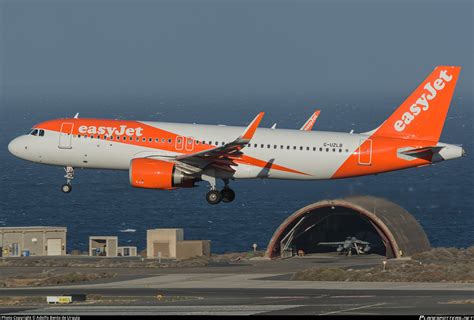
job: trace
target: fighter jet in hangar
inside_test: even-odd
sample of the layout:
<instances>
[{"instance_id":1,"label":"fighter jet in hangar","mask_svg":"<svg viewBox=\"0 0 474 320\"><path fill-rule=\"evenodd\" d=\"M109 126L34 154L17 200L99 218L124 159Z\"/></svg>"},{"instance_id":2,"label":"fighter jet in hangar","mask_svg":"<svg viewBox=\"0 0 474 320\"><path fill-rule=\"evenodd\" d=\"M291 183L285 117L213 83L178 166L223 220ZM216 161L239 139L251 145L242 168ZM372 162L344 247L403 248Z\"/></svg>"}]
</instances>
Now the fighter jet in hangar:
<instances>
[{"instance_id":1,"label":"fighter jet in hangar","mask_svg":"<svg viewBox=\"0 0 474 320\"><path fill-rule=\"evenodd\" d=\"M128 170L130 183L133 187L166 190L193 187L197 181L206 181L211 188L205 197L210 204L234 201L235 193L229 186L230 180L255 178L309 180L347 178L423 166L464 156L464 150L460 146L439 142L440 137L461 67L447 66L438 66L383 124L372 131L358 134L352 133L262 128L258 127L265 113L259 113L247 127L223 126L124 120L83 119L78 117L45 121L36 125L26 134L15 138L8 146L9 151L18 158L34 162L65 167L66 183L61 187L64 193L71 193L75 168ZM219 191L217 187L217 180L223 180L225 186Z\"/></svg>"},{"instance_id":2,"label":"fighter jet in hangar","mask_svg":"<svg viewBox=\"0 0 474 320\"><path fill-rule=\"evenodd\" d=\"M370 243L366 241L360 240L355 237L348 236L344 241L330 242L320 242L316 245L321 246L335 247L337 252L341 254L345 253L348 256L352 256L353 253L360 255L369 253L371 249Z\"/></svg>"}]
</instances>

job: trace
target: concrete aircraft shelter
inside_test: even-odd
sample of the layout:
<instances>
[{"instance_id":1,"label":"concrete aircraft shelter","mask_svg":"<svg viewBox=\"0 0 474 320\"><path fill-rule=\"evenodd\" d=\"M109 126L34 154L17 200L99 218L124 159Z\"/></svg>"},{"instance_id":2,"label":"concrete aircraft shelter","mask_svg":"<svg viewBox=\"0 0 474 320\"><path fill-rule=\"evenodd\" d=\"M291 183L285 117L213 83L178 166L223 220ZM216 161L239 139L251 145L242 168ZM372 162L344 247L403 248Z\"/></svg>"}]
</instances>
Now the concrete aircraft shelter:
<instances>
[{"instance_id":1,"label":"concrete aircraft shelter","mask_svg":"<svg viewBox=\"0 0 474 320\"><path fill-rule=\"evenodd\" d=\"M300 209L287 218L276 230L267 247L266 256L270 258L289 257L295 255L297 251L302 250L305 254L335 251L334 247L318 246L319 242L331 242L344 241L348 236L363 240L371 243L371 253L383 255L389 258L398 258L411 255L431 249L429 241L422 227L410 213L398 205L385 199L368 196L354 196L343 199L325 200L317 202Z\"/></svg>"}]
</instances>

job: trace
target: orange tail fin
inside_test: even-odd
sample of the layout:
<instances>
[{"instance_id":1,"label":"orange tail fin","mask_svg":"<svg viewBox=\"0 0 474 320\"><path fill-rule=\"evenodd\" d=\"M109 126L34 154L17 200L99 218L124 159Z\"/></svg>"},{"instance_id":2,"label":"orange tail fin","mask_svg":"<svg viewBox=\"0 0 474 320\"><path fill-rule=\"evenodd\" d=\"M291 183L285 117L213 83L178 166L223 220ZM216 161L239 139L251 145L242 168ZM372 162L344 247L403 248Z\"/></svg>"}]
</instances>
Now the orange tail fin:
<instances>
[{"instance_id":1,"label":"orange tail fin","mask_svg":"<svg viewBox=\"0 0 474 320\"><path fill-rule=\"evenodd\" d=\"M441 134L459 74L461 68L453 66L438 66L381 126L375 130L374 136L381 136L405 139L412 139L427 140L437 142Z\"/></svg>"}]
</instances>

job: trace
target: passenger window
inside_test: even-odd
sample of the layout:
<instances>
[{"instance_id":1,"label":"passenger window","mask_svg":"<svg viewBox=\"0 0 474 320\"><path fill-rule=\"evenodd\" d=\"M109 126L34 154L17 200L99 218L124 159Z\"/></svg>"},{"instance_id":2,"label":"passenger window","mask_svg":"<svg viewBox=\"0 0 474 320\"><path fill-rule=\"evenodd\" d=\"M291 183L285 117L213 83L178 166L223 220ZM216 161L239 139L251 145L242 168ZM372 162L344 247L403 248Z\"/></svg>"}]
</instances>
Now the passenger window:
<instances>
[{"instance_id":1,"label":"passenger window","mask_svg":"<svg viewBox=\"0 0 474 320\"><path fill-rule=\"evenodd\" d=\"M335 152L335 148L333 148L332 151Z\"/></svg>"},{"instance_id":2,"label":"passenger window","mask_svg":"<svg viewBox=\"0 0 474 320\"><path fill-rule=\"evenodd\" d=\"M289 144L287 147L287 150L291 149L290 148Z\"/></svg>"},{"instance_id":3,"label":"passenger window","mask_svg":"<svg viewBox=\"0 0 474 320\"><path fill-rule=\"evenodd\" d=\"M125 135L123 138L124 141L128 139L127 138Z\"/></svg>"},{"instance_id":4,"label":"passenger window","mask_svg":"<svg viewBox=\"0 0 474 320\"><path fill-rule=\"evenodd\" d=\"M280 149L284 149L284 146L282 145L280 145Z\"/></svg>"},{"instance_id":5,"label":"passenger window","mask_svg":"<svg viewBox=\"0 0 474 320\"><path fill-rule=\"evenodd\" d=\"M81 135L78 135L78 138L81 138Z\"/></svg>"},{"instance_id":6,"label":"passenger window","mask_svg":"<svg viewBox=\"0 0 474 320\"><path fill-rule=\"evenodd\" d=\"M313 147L313 151L316 151L316 147Z\"/></svg>"},{"instance_id":7,"label":"passenger window","mask_svg":"<svg viewBox=\"0 0 474 320\"><path fill-rule=\"evenodd\" d=\"M152 142L154 140L151 138L149 138L149 142Z\"/></svg>"},{"instance_id":8,"label":"passenger window","mask_svg":"<svg viewBox=\"0 0 474 320\"><path fill-rule=\"evenodd\" d=\"M306 150L309 151L310 149L310 147L306 147Z\"/></svg>"},{"instance_id":9,"label":"passenger window","mask_svg":"<svg viewBox=\"0 0 474 320\"><path fill-rule=\"evenodd\" d=\"M267 148L270 148L271 147L270 144L267 144Z\"/></svg>"},{"instance_id":10,"label":"passenger window","mask_svg":"<svg viewBox=\"0 0 474 320\"><path fill-rule=\"evenodd\" d=\"M225 142L222 142L222 145L225 145Z\"/></svg>"},{"instance_id":11,"label":"passenger window","mask_svg":"<svg viewBox=\"0 0 474 320\"><path fill-rule=\"evenodd\" d=\"M323 150L322 146L321 148L320 146L319 151L322 152Z\"/></svg>"},{"instance_id":12,"label":"passenger window","mask_svg":"<svg viewBox=\"0 0 474 320\"><path fill-rule=\"evenodd\" d=\"M342 149L339 149L340 154L342 151Z\"/></svg>"},{"instance_id":13,"label":"passenger window","mask_svg":"<svg viewBox=\"0 0 474 320\"><path fill-rule=\"evenodd\" d=\"M172 143L172 139L170 137L168 140L169 145L170 144Z\"/></svg>"},{"instance_id":14,"label":"passenger window","mask_svg":"<svg viewBox=\"0 0 474 320\"><path fill-rule=\"evenodd\" d=\"M164 138L162 138L161 142L164 143L166 142L166 139Z\"/></svg>"},{"instance_id":15,"label":"passenger window","mask_svg":"<svg viewBox=\"0 0 474 320\"><path fill-rule=\"evenodd\" d=\"M146 138L142 138L142 141L145 142L146 142Z\"/></svg>"},{"instance_id":16,"label":"passenger window","mask_svg":"<svg viewBox=\"0 0 474 320\"><path fill-rule=\"evenodd\" d=\"M296 150L298 148L295 146L293 146L293 150Z\"/></svg>"},{"instance_id":17,"label":"passenger window","mask_svg":"<svg viewBox=\"0 0 474 320\"><path fill-rule=\"evenodd\" d=\"M274 145L274 149L277 149L277 145Z\"/></svg>"},{"instance_id":18,"label":"passenger window","mask_svg":"<svg viewBox=\"0 0 474 320\"><path fill-rule=\"evenodd\" d=\"M348 148L347 150L346 148L345 152L349 152Z\"/></svg>"},{"instance_id":19,"label":"passenger window","mask_svg":"<svg viewBox=\"0 0 474 320\"><path fill-rule=\"evenodd\" d=\"M200 143L199 139L198 141L197 139L195 142L196 145L199 145Z\"/></svg>"},{"instance_id":20,"label":"passenger window","mask_svg":"<svg viewBox=\"0 0 474 320\"><path fill-rule=\"evenodd\" d=\"M303 150L303 146L300 146L300 151Z\"/></svg>"},{"instance_id":21,"label":"passenger window","mask_svg":"<svg viewBox=\"0 0 474 320\"><path fill-rule=\"evenodd\" d=\"M133 141L133 137L129 137L131 138L128 140Z\"/></svg>"},{"instance_id":22,"label":"passenger window","mask_svg":"<svg viewBox=\"0 0 474 320\"><path fill-rule=\"evenodd\" d=\"M329 152L329 148L326 148L326 152Z\"/></svg>"},{"instance_id":23,"label":"passenger window","mask_svg":"<svg viewBox=\"0 0 474 320\"><path fill-rule=\"evenodd\" d=\"M258 146L258 144L254 144L254 148L257 148Z\"/></svg>"}]
</instances>

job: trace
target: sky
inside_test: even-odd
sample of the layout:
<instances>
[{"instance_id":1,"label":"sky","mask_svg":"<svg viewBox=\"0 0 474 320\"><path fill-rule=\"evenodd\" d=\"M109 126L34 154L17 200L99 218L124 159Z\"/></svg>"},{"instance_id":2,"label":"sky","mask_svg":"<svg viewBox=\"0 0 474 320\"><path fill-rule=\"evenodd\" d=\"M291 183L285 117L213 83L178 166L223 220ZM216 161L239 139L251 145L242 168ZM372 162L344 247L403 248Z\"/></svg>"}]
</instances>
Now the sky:
<instances>
[{"instance_id":1,"label":"sky","mask_svg":"<svg viewBox=\"0 0 474 320\"><path fill-rule=\"evenodd\" d=\"M60 103L62 109L77 109L70 103L76 101L112 101L143 99L157 104L165 97L177 97L190 100L211 97L225 101L242 98L278 100L282 96L297 100L303 96L315 100L338 96L356 99L360 97L405 97L438 65L459 65L463 67L456 94L472 98L473 76L473 1L261 1L204 1L144 1L72 0L50 1L0 0L0 75L1 85L0 108L4 111L15 108L23 101L52 101L53 108Z\"/></svg>"},{"instance_id":2,"label":"sky","mask_svg":"<svg viewBox=\"0 0 474 320\"><path fill-rule=\"evenodd\" d=\"M391 199L404 207L419 219L435 245L472 245L472 219L474 170L472 156L429 167L358 178L324 182L270 181L263 180L241 181L233 185L239 198L223 211L221 206L209 207L203 197L206 187L178 190L168 193L135 189L128 186L127 172L82 170L74 181L75 189L67 203L59 189L64 174L62 168L36 165L15 158L6 151L8 142L41 121L82 113L80 117L93 117L238 125L246 126L259 111L267 112L260 126L268 127L277 122L277 128L299 129L316 107L322 109L315 130L364 132L375 128L439 65L459 65L462 69L440 141L463 145L470 156L474 149L473 67L474 51L473 1L385 0L374 1L352 0L301 1L235 0L155 1L133 0L0 0L0 161L3 170L0 176L0 225L67 224L74 243L87 243L87 233L106 229L113 234L122 229L133 228L139 231L129 239L143 241L146 228L161 226L184 226L189 239L210 239L223 250L248 248L256 240L262 247L282 220L294 211L311 202L354 194L370 194ZM96 221L97 208L101 208L101 215L110 225Z\"/></svg>"}]
</instances>

